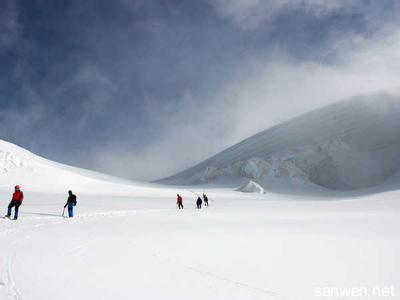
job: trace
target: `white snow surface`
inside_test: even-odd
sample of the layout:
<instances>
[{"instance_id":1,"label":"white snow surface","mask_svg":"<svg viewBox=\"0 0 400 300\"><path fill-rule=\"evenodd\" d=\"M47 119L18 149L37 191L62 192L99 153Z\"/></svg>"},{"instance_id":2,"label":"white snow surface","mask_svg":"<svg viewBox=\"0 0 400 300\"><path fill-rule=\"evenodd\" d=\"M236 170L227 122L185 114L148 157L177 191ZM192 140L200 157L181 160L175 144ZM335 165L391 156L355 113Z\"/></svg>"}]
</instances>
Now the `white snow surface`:
<instances>
[{"instance_id":1,"label":"white snow surface","mask_svg":"<svg viewBox=\"0 0 400 300\"><path fill-rule=\"evenodd\" d=\"M204 300L225 299L234 300L271 299L294 300L327 299L314 297L314 289L320 287L393 287L396 298L400 292L400 191L394 188L397 182L391 182L392 191L381 193L372 188L368 195L360 196L333 192L327 196L309 185L298 188L308 189L307 193L294 195L275 193L265 190L265 194L235 192L240 185L231 180L232 187L215 185L172 187L122 180L96 173L51 162L9 143L0 142L2 172L0 179L0 205L5 210L15 184L20 184L25 196L18 221L0 219L0 299L64 300L77 299L143 299ZM61 216L69 188L76 192L78 199L75 218L68 219ZM196 194L208 193L211 206L199 210L195 209ZM178 192L184 196L184 210L176 210L175 197ZM350 296L328 299L355 299ZM382 299L372 297L359 299Z\"/></svg>"},{"instance_id":2,"label":"white snow surface","mask_svg":"<svg viewBox=\"0 0 400 300\"><path fill-rule=\"evenodd\" d=\"M17 183L24 187L24 191L58 193L62 193L69 189L80 193L99 194L128 195L140 194L144 192L147 195L150 191L145 187L155 186L149 183L135 182L95 172L58 163L45 159L11 143L0 140L0 187L7 188L13 187ZM157 194L159 189L154 190Z\"/></svg>"}]
</instances>

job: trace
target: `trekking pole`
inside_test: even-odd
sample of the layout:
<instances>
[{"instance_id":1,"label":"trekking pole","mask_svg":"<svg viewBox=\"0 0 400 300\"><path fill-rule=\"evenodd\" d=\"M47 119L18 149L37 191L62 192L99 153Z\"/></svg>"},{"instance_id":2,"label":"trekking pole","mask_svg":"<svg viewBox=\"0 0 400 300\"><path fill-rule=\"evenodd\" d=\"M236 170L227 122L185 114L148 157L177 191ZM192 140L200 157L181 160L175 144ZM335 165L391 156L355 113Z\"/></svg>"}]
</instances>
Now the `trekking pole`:
<instances>
[{"instance_id":1,"label":"trekking pole","mask_svg":"<svg viewBox=\"0 0 400 300\"><path fill-rule=\"evenodd\" d=\"M65 206L64 205L63 214L62 212L62 217L64 217L65 210Z\"/></svg>"}]
</instances>

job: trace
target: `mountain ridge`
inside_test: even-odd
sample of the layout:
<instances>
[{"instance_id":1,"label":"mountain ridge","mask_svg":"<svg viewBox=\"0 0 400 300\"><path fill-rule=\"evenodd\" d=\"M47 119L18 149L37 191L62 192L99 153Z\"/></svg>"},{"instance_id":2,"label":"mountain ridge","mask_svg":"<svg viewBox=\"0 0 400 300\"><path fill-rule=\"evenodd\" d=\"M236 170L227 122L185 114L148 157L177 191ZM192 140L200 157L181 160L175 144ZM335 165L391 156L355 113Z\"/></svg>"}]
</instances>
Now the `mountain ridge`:
<instances>
[{"instance_id":1,"label":"mountain ridge","mask_svg":"<svg viewBox=\"0 0 400 300\"><path fill-rule=\"evenodd\" d=\"M16 184L20 184L24 190L35 191L40 191L45 190L49 192L64 192L70 189L86 193L110 193L113 189L116 194L130 194L135 189L141 189L152 185L149 183L136 182L89 170L63 164L44 158L29 151L15 144L0 139L0 188L10 189Z\"/></svg>"},{"instance_id":2,"label":"mountain ridge","mask_svg":"<svg viewBox=\"0 0 400 300\"><path fill-rule=\"evenodd\" d=\"M400 150L400 122L398 117L400 113L400 98L394 94L381 94L365 97L359 97L335 103L314 110L260 132L238 143L192 167L169 177L156 181L161 183L176 184L192 184L208 182L215 178L230 175L235 175L257 180L261 182L267 178L243 174L244 166L253 160L258 160L258 164L264 164L263 170L273 174L269 177L285 177L276 170L281 168L283 173L287 171L291 174L287 177L306 177L311 182L324 187L336 190L351 190L373 186L382 183L388 178L400 171L400 159L396 157ZM296 175L290 173L291 169Z\"/></svg>"}]
</instances>

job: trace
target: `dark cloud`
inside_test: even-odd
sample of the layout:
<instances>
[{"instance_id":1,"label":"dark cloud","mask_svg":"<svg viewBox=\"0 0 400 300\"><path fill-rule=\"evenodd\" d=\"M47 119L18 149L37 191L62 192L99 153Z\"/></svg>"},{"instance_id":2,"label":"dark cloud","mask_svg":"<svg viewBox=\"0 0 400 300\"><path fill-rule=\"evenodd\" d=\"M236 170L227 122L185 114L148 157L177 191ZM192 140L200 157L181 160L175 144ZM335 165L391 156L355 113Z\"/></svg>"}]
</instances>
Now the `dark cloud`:
<instances>
[{"instance_id":1,"label":"dark cloud","mask_svg":"<svg viewBox=\"0 0 400 300\"><path fill-rule=\"evenodd\" d=\"M372 64L380 71L372 75L362 67L368 59L379 59L382 50L389 58L396 43L387 37L394 37L399 8L395 1L331 1L249 1L206 0L202 1L83 1L22 1L4 0L0 5L0 113L1 137L51 159L132 178L145 179L161 177L191 165L249 134L336 98L395 86L392 67L384 60ZM292 100L294 94L299 96L297 101ZM341 85L340 91L331 90ZM370 84L361 84L362 78ZM293 109L284 109L289 103ZM384 48L376 47L384 42Z\"/></svg>"}]
</instances>

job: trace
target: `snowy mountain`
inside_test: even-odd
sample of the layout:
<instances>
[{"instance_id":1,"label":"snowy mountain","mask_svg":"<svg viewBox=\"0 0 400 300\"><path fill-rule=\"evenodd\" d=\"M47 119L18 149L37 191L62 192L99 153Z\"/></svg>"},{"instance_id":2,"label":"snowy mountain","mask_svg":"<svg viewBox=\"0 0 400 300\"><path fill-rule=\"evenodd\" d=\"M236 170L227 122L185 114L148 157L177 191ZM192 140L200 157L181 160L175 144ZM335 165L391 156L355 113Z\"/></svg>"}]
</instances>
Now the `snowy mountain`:
<instances>
[{"instance_id":1,"label":"snowy mountain","mask_svg":"<svg viewBox=\"0 0 400 300\"><path fill-rule=\"evenodd\" d=\"M231 148L187 173L191 176L185 181L183 175L175 177L174 182L201 182L213 178L236 184L243 178L243 183L232 189L212 185L169 187L129 181L49 161L10 143L0 141L0 205L4 214L14 186L19 183L26 194L17 221L0 217L0 299L64 300L75 299L127 299L220 300L266 300L314 299L316 288L327 286L348 287L349 283L374 288L380 282L391 291L398 290L400 241L400 189L378 194L378 188L371 188L371 193L363 197L332 191L330 201L321 201L322 197L281 194L264 189L261 179L303 182L308 188L313 173L303 165L312 166L320 173L332 167L333 162L323 160L324 155L331 157L343 173L326 173L328 178L337 180L337 174L349 176L343 167L346 157L362 162L375 152L376 164L368 174L386 177L397 170L395 155L397 150L398 122L395 117L400 109L395 102L390 101L384 110L369 109L369 102L344 103L315 112L262 133ZM74 219L63 218L67 189L72 189L78 196ZM210 206L196 209L195 201L205 191L210 199ZM184 197L184 210L178 210L175 204L177 192ZM385 184L397 184L400 176L391 177ZM378 173L386 164L393 168L387 173Z\"/></svg>"},{"instance_id":2,"label":"snowy mountain","mask_svg":"<svg viewBox=\"0 0 400 300\"><path fill-rule=\"evenodd\" d=\"M78 192L102 194L116 194L118 195L131 194L147 187L151 186L151 184L135 182L126 180L84 169L73 167L47 160L11 143L0 140L0 189L10 189L16 184L20 184L24 191L37 191L54 193L65 192L71 189Z\"/></svg>"},{"instance_id":3,"label":"snowy mountain","mask_svg":"<svg viewBox=\"0 0 400 300\"><path fill-rule=\"evenodd\" d=\"M378 185L400 171L400 98L393 95L381 95L347 100L317 109L259 133L235 145L195 166L173 176L160 180L161 183L176 184L194 184L211 182L217 179L235 176L247 178L262 183L278 179L288 179L292 182L310 182L326 188L340 190L350 190Z\"/></svg>"}]
</instances>

